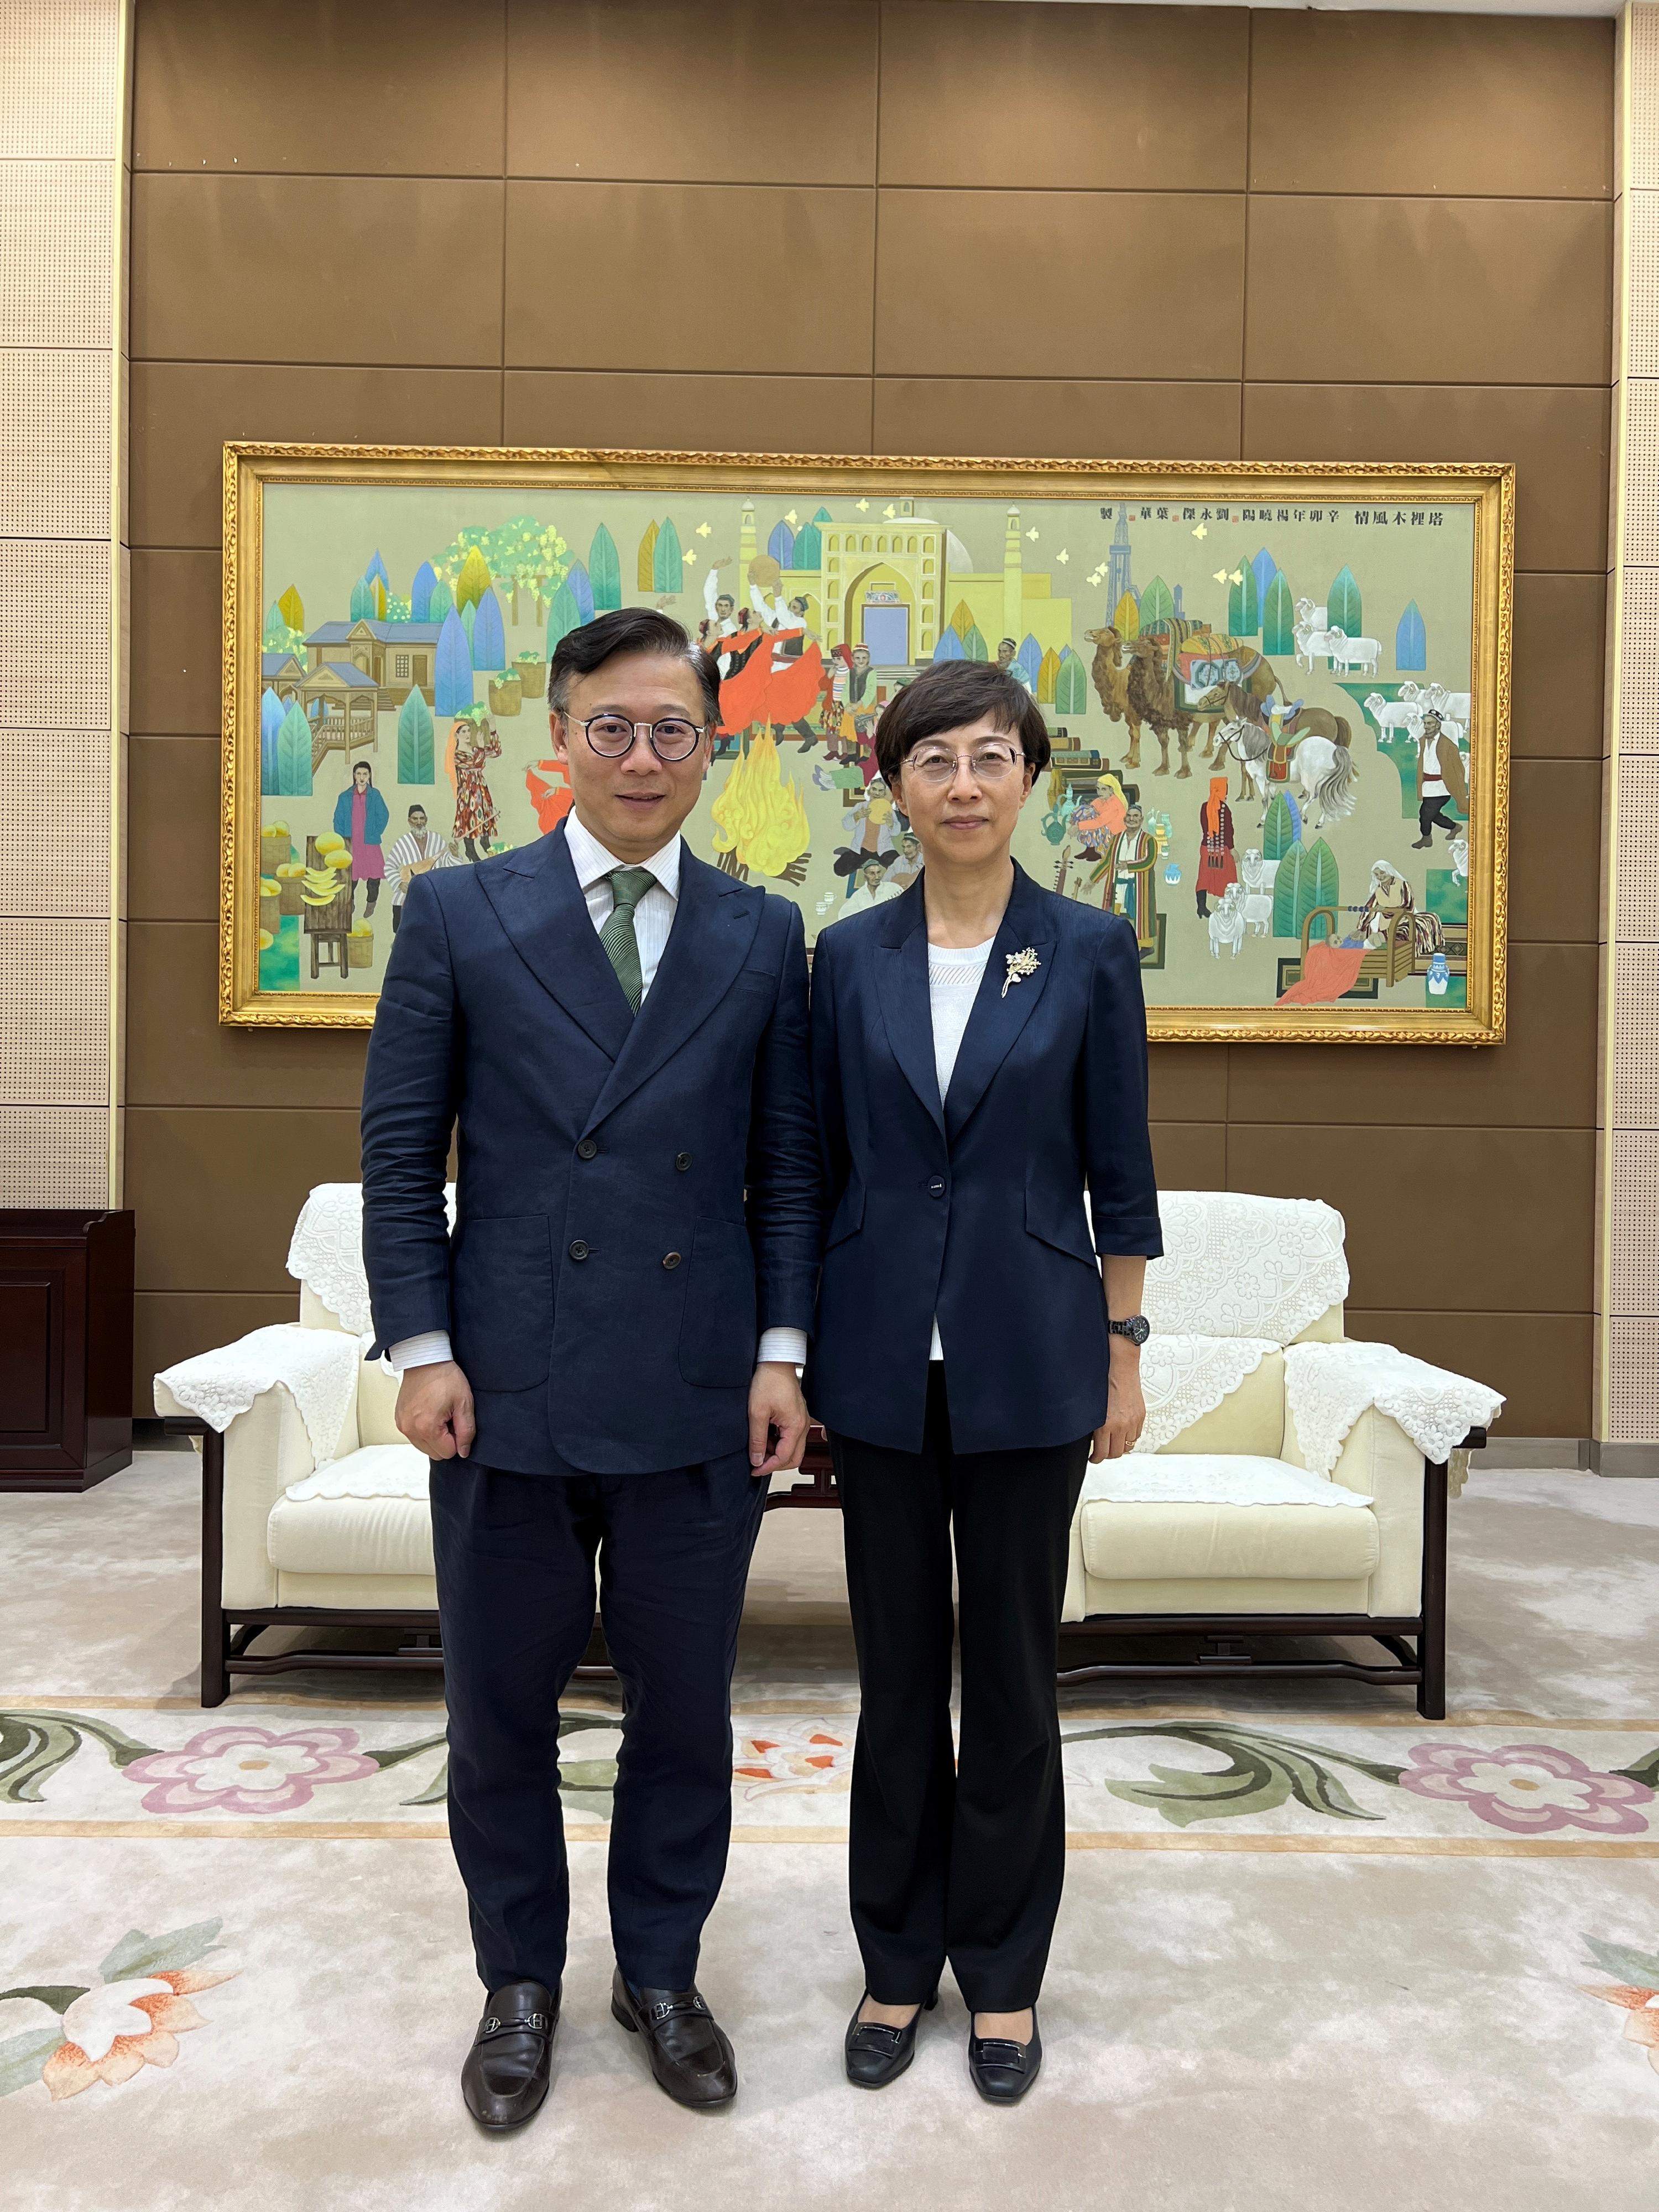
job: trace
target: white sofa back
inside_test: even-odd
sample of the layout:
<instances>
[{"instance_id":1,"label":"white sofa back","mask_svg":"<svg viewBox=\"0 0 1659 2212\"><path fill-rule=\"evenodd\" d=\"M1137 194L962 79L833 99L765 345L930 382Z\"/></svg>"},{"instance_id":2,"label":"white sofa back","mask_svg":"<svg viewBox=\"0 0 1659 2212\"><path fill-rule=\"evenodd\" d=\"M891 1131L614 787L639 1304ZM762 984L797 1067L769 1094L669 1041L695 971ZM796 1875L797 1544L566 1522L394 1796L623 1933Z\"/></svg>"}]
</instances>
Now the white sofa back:
<instances>
[{"instance_id":1,"label":"white sofa back","mask_svg":"<svg viewBox=\"0 0 1659 2212\"><path fill-rule=\"evenodd\" d=\"M1243 1193L1159 1191L1165 1255L1148 1266L1144 1308L1155 1334L1267 1340L1281 1346L1298 1340L1339 1340L1343 1335L1343 1304L1349 1285L1343 1217L1321 1200L1279 1199Z\"/></svg>"}]
</instances>

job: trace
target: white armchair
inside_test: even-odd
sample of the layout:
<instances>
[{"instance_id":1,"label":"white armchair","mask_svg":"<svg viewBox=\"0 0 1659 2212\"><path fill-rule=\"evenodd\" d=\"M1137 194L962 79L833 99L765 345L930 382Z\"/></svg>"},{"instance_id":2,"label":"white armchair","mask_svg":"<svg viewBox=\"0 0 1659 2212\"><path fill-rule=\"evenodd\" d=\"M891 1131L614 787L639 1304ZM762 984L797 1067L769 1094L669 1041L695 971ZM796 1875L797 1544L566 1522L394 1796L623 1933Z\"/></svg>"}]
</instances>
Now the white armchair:
<instances>
[{"instance_id":1,"label":"white armchair","mask_svg":"<svg viewBox=\"0 0 1659 2212\"><path fill-rule=\"evenodd\" d=\"M1342 1312L1348 1285L1342 1218L1322 1203L1218 1193L1161 1193L1166 1257L1148 1267L1146 1309L1154 1330L1142 1358L1148 1421L1138 1453L1090 1469L1073 1525L1064 1619L1069 1631L1120 1636L1181 1633L1211 1645L1197 1661L1177 1666L1126 1659L1067 1668L1061 1680L1287 1674L1413 1685L1425 1717L1444 1712L1446 1508L1449 1465L1457 1450L1479 1443L1503 1401L1497 1393L1383 1346L1345 1339ZM1240 1647L1266 1636L1369 1637L1386 1648L1391 1664L1326 1656L1261 1662Z\"/></svg>"}]
</instances>

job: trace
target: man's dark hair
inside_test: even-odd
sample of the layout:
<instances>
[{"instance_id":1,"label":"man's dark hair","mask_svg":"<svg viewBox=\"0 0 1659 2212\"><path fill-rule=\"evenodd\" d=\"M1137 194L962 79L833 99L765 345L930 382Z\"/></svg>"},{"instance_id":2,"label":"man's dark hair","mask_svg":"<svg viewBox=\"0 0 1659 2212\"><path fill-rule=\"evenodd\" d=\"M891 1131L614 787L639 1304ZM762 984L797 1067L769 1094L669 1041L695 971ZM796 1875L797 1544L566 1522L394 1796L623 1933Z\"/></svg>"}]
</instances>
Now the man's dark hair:
<instances>
[{"instance_id":1,"label":"man's dark hair","mask_svg":"<svg viewBox=\"0 0 1659 2212\"><path fill-rule=\"evenodd\" d=\"M426 815L428 811L421 802L415 802L407 809L407 818L412 820L416 814Z\"/></svg>"},{"instance_id":2,"label":"man's dark hair","mask_svg":"<svg viewBox=\"0 0 1659 2212\"><path fill-rule=\"evenodd\" d=\"M684 659L698 676L709 723L719 720L720 678L714 659L694 645L682 625L663 611L649 608L628 608L606 611L567 634L556 647L549 673L548 695L550 704L556 711L565 711L569 686L575 678L592 674L611 659L627 655L647 654Z\"/></svg>"},{"instance_id":3,"label":"man's dark hair","mask_svg":"<svg viewBox=\"0 0 1659 2212\"><path fill-rule=\"evenodd\" d=\"M1017 740L1029 764L1039 773L1048 765L1051 742L1042 714L1031 696L1016 679L992 663L951 660L933 662L902 689L884 711L876 730L876 756L881 772L890 785L911 750L921 741L988 718L995 728Z\"/></svg>"}]
</instances>

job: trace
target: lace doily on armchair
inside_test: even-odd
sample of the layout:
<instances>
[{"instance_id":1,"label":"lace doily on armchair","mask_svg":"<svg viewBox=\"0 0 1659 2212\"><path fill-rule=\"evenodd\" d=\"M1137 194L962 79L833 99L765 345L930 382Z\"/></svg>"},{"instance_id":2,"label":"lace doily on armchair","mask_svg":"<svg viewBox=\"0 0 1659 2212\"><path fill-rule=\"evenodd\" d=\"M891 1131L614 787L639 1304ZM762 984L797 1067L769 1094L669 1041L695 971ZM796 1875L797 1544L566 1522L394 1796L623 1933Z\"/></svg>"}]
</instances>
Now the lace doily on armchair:
<instances>
[{"instance_id":1,"label":"lace doily on armchair","mask_svg":"<svg viewBox=\"0 0 1659 2212\"><path fill-rule=\"evenodd\" d=\"M295 1226L287 1259L287 1271L310 1289L347 1329L362 1336L373 1329L369 1296L362 1255L362 1211L361 1183L331 1183L316 1187L309 1194ZM453 1184L446 1187L447 1212L452 1231L456 1216Z\"/></svg>"},{"instance_id":2,"label":"lace doily on armchair","mask_svg":"<svg viewBox=\"0 0 1659 2212\"><path fill-rule=\"evenodd\" d=\"M1321 1200L1274 1199L1251 1194L1213 1192L1159 1192L1164 1256L1148 1264L1144 1307L1155 1334L1193 1333L1215 1337L1270 1339L1276 1346L1287 1345L1333 1304L1346 1298L1349 1284L1341 1215Z\"/></svg>"},{"instance_id":3,"label":"lace doily on armchair","mask_svg":"<svg viewBox=\"0 0 1659 2212\"><path fill-rule=\"evenodd\" d=\"M234 1343L181 1361L155 1376L158 1411L162 1411L158 1392L164 1385L176 1401L222 1433L265 1391L280 1385L288 1388L301 1415L317 1465L331 1462L355 1394L362 1346L356 1336L292 1324L271 1325L254 1330Z\"/></svg>"},{"instance_id":4,"label":"lace doily on armchair","mask_svg":"<svg viewBox=\"0 0 1659 2212\"><path fill-rule=\"evenodd\" d=\"M1138 1445L1141 1454L1154 1454L1195 1421L1218 1407L1278 1345L1263 1339L1176 1334L1152 1336L1142 1350L1140 1378L1147 1419Z\"/></svg>"},{"instance_id":5,"label":"lace doily on armchair","mask_svg":"<svg viewBox=\"0 0 1659 2212\"><path fill-rule=\"evenodd\" d=\"M1372 1405L1395 1420L1430 1461L1445 1464L1471 1427L1489 1425L1504 1403L1503 1396L1486 1385L1425 1363L1385 1344L1350 1340L1336 1343L1291 1344L1285 1351L1286 1401L1305 1464L1323 1476L1333 1472L1346 1437L1361 1413Z\"/></svg>"}]
</instances>

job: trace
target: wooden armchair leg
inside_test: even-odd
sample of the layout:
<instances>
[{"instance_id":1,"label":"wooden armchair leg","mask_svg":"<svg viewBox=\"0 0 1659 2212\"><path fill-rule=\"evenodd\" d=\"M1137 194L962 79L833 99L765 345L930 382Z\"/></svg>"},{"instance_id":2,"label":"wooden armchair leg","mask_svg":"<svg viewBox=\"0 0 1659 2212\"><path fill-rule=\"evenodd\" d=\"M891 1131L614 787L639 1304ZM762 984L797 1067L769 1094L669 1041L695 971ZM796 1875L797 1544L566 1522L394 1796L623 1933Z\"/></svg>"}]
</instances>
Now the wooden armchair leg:
<instances>
[{"instance_id":1,"label":"wooden armchair leg","mask_svg":"<svg viewBox=\"0 0 1659 2212\"><path fill-rule=\"evenodd\" d=\"M1422 1563L1421 1627L1418 1640L1421 1675L1416 1703L1420 1716L1427 1719L1443 1719L1446 1708L1446 1641L1448 1465L1425 1462Z\"/></svg>"},{"instance_id":2,"label":"wooden armchair leg","mask_svg":"<svg viewBox=\"0 0 1659 2212\"><path fill-rule=\"evenodd\" d=\"M201 1571L201 1633L200 1703L204 1709L223 1704L228 1693L228 1626L222 1607L222 1567L224 1447L222 1434L203 1425L203 1520Z\"/></svg>"}]
</instances>

